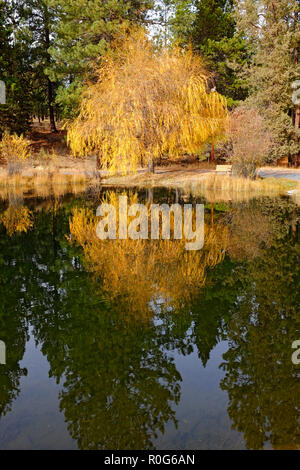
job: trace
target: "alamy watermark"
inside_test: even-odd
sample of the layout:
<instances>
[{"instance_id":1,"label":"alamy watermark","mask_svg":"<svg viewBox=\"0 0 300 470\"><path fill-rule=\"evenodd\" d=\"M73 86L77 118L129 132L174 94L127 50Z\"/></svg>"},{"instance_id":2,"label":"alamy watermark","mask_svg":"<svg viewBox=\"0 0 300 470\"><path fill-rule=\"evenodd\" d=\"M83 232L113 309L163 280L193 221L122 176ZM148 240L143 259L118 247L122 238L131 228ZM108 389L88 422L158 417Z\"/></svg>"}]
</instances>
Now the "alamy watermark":
<instances>
[{"instance_id":1,"label":"alamy watermark","mask_svg":"<svg viewBox=\"0 0 300 470\"><path fill-rule=\"evenodd\" d=\"M4 342L0 340L0 365L5 365L6 363L6 346Z\"/></svg>"},{"instance_id":2,"label":"alamy watermark","mask_svg":"<svg viewBox=\"0 0 300 470\"><path fill-rule=\"evenodd\" d=\"M294 341L292 345L292 349L293 349L297 350L293 353L292 358L292 363L295 365L300 365L300 340L296 340L298 341Z\"/></svg>"},{"instance_id":3,"label":"alamy watermark","mask_svg":"<svg viewBox=\"0 0 300 470\"><path fill-rule=\"evenodd\" d=\"M5 83L1 80L0 81L0 105L2 105L6 104L6 87Z\"/></svg>"},{"instance_id":4,"label":"alamy watermark","mask_svg":"<svg viewBox=\"0 0 300 470\"><path fill-rule=\"evenodd\" d=\"M166 240L171 240L171 224L173 228L173 236L174 240L180 240L184 239L186 242L186 250L191 251L201 250L204 245L204 204L198 204L194 205L188 204L182 206L179 204L174 204L170 206L166 204L159 205L153 204L149 207L143 204L133 204L128 207L128 200L127 196L119 196L118 218L116 206L109 204L102 204L98 207L96 215L102 218L97 225L96 232L99 239L104 240L114 240L118 239L123 240L129 239L134 240L157 240L161 239ZM160 218L162 222L160 231ZM149 220L151 223L151 229L149 226ZM173 219L170 217L173 213Z\"/></svg>"}]
</instances>

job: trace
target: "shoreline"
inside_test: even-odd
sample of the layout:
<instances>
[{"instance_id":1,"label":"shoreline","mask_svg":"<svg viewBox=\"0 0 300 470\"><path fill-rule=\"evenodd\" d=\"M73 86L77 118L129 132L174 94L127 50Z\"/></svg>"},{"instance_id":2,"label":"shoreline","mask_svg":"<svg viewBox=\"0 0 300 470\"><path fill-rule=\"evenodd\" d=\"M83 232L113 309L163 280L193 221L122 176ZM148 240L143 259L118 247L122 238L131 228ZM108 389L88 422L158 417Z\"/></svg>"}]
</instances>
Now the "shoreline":
<instances>
[{"instance_id":1,"label":"shoreline","mask_svg":"<svg viewBox=\"0 0 300 470\"><path fill-rule=\"evenodd\" d=\"M208 164L199 164L195 163L187 164L174 164L167 166L157 167L154 173L148 173L147 169L138 170L137 174L107 176L106 172L97 170L94 159L81 160L75 159L67 159L69 166L66 161L61 161L60 163L32 165L24 165L20 172L14 175L9 175L7 168L4 165L0 166L0 186L3 186L10 181L14 180L20 185L26 186L28 182L37 179L42 183L43 180L54 179L58 179L61 181L71 179L85 181L96 181L102 185L135 186L182 186L189 183L194 184L199 182L209 175L216 175L215 167ZM271 178L284 179L296 182L300 180L300 169L294 169L279 167L263 167L258 170L258 176L264 179ZM226 175L220 175L221 178Z\"/></svg>"}]
</instances>

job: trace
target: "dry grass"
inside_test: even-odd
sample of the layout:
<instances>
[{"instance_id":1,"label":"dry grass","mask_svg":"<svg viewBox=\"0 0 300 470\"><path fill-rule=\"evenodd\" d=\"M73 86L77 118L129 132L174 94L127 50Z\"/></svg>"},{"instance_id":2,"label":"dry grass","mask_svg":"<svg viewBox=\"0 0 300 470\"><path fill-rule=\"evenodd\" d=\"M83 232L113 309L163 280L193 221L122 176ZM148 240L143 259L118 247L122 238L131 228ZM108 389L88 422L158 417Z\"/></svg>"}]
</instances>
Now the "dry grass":
<instances>
[{"instance_id":1,"label":"dry grass","mask_svg":"<svg viewBox=\"0 0 300 470\"><path fill-rule=\"evenodd\" d=\"M192 194L209 195L209 199L230 200L241 200L250 199L255 196L264 195L278 195L285 194L287 191L295 188L296 183L288 180L271 178L254 180L239 177L235 177L224 175L209 174L204 176L196 183L190 186Z\"/></svg>"},{"instance_id":2,"label":"dry grass","mask_svg":"<svg viewBox=\"0 0 300 470\"><path fill-rule=\"evenodd\" d=\"M70 193L76 194L82 192L90 187L97 187L99 183L99 179L94 176L90 176L86 172L82 173L76 173L64 174L58 171L54 172L45 171L47 172L35 171L32 175L28 176L18 174L10 175L5 171L0 174L0 199L7 200L10 194L16 194L22 196L26 193L30 193L32 196L39 197L47 197L52 194L58 197L65 194Z\"/></svg>"},{"instance_id":3,"label":"dry grass","mask_svg":"<svg viewBox=\"0 0 300 470\"><path fill-rule=\"evenodd\" d=\"M100 183L106 186L135 187L162 187L177 188L197 196L203 196L209 201L245 201L261 195L280 195L297 188L297 182L283 179L271 178L253 180L222 175L216 175L211 168L207 169L201 164L193 164L185 166L181 164L158 168L155 174L150 174L144 171L125 177L111 177L99 179L100 173L95 171L95 160L80 161L81 165L74 164L73 159L67 167L65 160L60 160L58 166L40 166L36 168L30 166L19 174L12 175L5 169L0 169L0 198L7 199L10 193L22 195L28 193L32 196L47 197L52 194L58 196L69 193L78 194L89 188L98 188ZM300 203L299 187L298 192L293 197Z\"/></svg>"}]
</instances>

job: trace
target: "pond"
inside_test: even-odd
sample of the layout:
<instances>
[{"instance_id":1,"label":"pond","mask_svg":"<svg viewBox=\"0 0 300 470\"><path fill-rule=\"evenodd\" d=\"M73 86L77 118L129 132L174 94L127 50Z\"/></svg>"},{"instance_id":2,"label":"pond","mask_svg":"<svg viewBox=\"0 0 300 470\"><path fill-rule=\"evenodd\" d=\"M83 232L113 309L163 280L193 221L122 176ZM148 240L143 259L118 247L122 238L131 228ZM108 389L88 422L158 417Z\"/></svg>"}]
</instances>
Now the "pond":
<instances>
[{"instance_id":1,"label":"pond","mask_svg":"<svg viewBox=\"0 0 300 470\"><path fill-rule=\"evenodd\" d=\"M199 252L184 252L179 241L102 241L94 237L93 222L100 201L113 201L123 190L101 188L98 193L87 190L76 195L33 197L12 195L0 203L0 339L6 347L5 364L0 364L0 449L264 449L294 449L300 447L299 394L299 366L292 362L292 343L300 339L300 206L290 197L247 199L226 198L215 200L191 193L159 188L152 190L129 190L128 196L132 201L164 203L200 203L205 205L205 245Z\"/></svg>"}]
</instances>

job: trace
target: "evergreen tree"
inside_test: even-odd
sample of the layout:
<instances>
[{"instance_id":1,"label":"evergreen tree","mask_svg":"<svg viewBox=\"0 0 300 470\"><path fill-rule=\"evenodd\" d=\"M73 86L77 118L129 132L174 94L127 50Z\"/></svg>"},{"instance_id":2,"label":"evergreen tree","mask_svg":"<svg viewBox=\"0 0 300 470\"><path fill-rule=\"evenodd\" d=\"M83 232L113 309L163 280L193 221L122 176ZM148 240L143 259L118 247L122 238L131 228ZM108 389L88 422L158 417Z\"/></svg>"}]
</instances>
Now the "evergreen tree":
<instances>
[{"instance_id":1,"label":"evergreen tree","mask_svg":"<svg viewBox=\"0 0 300 470\"><path fill-rule=\"evenodd\" d=\"M235 32L235 22L232 14L233 12L233 4L232 0L201 0L196 2L195 1L196 14L195 21L194 21L192 34L193 40L199 47L206 44L210 40L219 41L225 37L232 37Z\"/></svg>"},{"instance_id":2,"label":"evergreen tree","mask_svg":"<svg viewBox=\"0 0 300 470\"><path fill-rule=\"evenodd\" d=\"M174 8L174 16L172 20L171 28L175 42L181 44L186 44L190 37L192 30L192 26L195 20L196 15L195 0L173 0Z\"/></svg>"},{"instance_id":3,"label":"evergreen tree","mask_svg":"<svg viewBox=\"0 0 300 470\"><path fill-rule=\"evenodd\" d=\"M51 131L56 131L55 116L54 105L55 107L55 84L52 79L48 76L47 71L52 66L52 60L49 50L53 40L53 30L56 19L56 13L54 9L49 6L48 0L19 0L17 8L18 14L24 26L23 34L27 36L27 39L30 43L31 64L33 68L34 78L36 85L36 91L32 97L35 104L43 105L43 101L47 103Z\"/></svg>"},{"instance_id":4,"label":"evergreen tree","mask_svg":"<svg viewBox=\"0 0 300 470\"><path fill-rule=\"evenodd\" d=\"M5 83L6 91L6 104L0 105L0 138L5 130L20 133L28 129L32 110L32 104L30 96L31 76L30 58L26 41L24 40L16 29L16 25L18 19L15 13L14 2L7 2L4 0L0 0L0 79Z\"/></svg>"},{"instance_id":5,"label":"evergreen tree","mask_svg":"<svg viewBox=\"0 0 300 470\"><path fill-rule=\"evenodd\" d=\"M239 73L242 68L250 59L250 53L247 42L245 37L238 33L234 16L234 6L232 0L174 0L176 5L175 12L175 17L173 21L173 29L175 38L181 43L186 44L190 42L196 51L206 58L208 68L212 72L217 89L220 93L226 96L228 101L228 105L232 106L236 104L241 100L245 99L247 95L247 88Z\"/></svg>"},{"instance_id":6,"label":"evergreen tree","mask_svg":"<svg viewBox=\"0 0 300 470\"><path fill-rule=\"evenodd\" d=\"M7 129L11 131L20 133L28 129L33 116L50 116L51 131L56 131L54 114L55 86L46 73L47 67L51 66L51 57L48 50L53 39L52 28L56 18L55 12L48 7L47 0L24 0L5 2L0 0L0 40L1 44L0 61L0 76L6 85L7 93L7 102L5 106L1 106L0 131Z\"/></svg>"},{"instance_id":7,"label":"evergreen tree","mask_svg":"<svg viewBox=\"0 0 300 470\"><path fill-rule=\"evenodd\" d=\"M292 101L292 83L300 77L300 67L298 57L300 43L299 0L279 0L275 2L270 0L246 0L237 2L238 23L240 28L244 30L256 49L252 64L248 71L248 80L251 91L250 103L256 106L265 118L274 137L274 143L271 153L271 159L277 159L288 156L289 162L293 163L294 158L300 151L300 120L295 117L295 106Z\"/></svg>"},{"instance_id":8,"label":"evergreen tree","mask_svg":"<svg viewBox=\"0 0 300 470\"><path fill-rule=\"evenodd\" d=\"M54 63L48 69L49 76L53 81L59 79L63 81L63 85L58 89L57 101L62 105L64 117L74 114L74 107L76 112L76 106L85 81L93 79L94 65L101 65L101 58L107 54L112 40L127 27L134 23L143 23L148 10L152 4L152 0L59 0L48 0L48 5L55 10L58 21L55 31L55 43L51 46L50 50Z\"/></svg>"}]
</instances>

